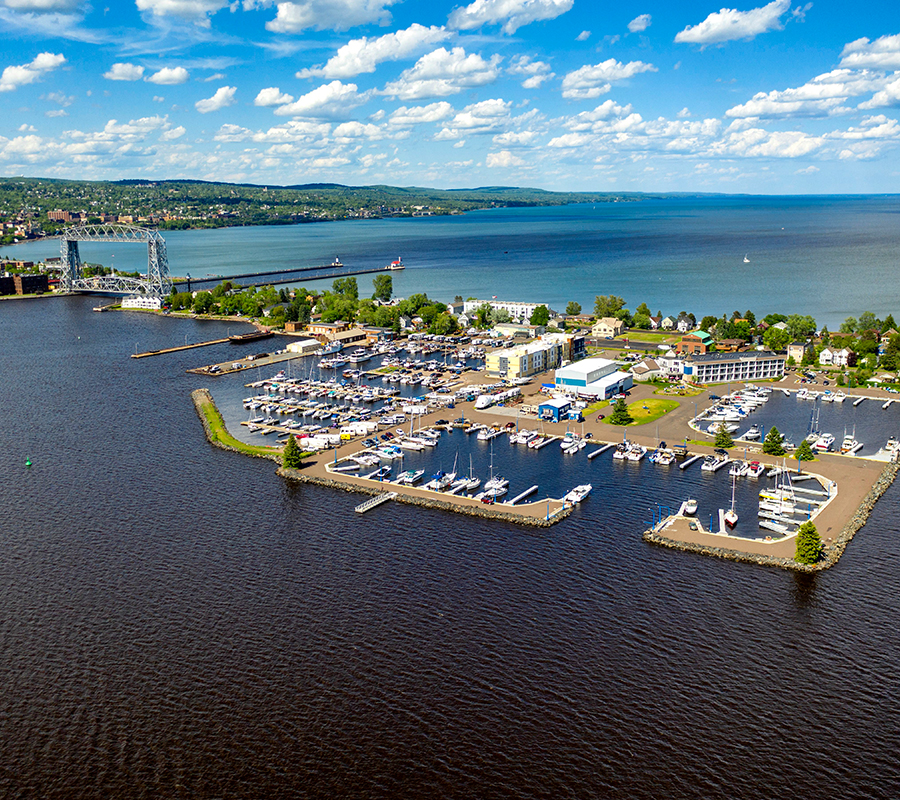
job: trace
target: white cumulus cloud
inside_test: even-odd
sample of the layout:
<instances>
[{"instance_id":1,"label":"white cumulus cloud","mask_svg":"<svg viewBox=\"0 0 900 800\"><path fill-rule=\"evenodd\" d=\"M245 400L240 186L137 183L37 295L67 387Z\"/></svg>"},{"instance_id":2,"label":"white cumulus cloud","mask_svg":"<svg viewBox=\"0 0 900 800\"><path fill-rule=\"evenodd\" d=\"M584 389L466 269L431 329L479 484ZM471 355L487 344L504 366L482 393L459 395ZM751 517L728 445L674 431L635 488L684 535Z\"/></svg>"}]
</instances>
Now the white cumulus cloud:
<instances>
[{"instance_id":1,"label":"white cumulus cloud","mask_svg":"<svg viewBox=\"0 0 900 800\"><path fill-rule=\"evenodd\" d=\"M282 105L293 102L294 97L286 93L282 93L278 87L268 87L260 91L254 100L254 105L265 107Z\"/></svg>"},{"instance_id":2,"label":"white cumulus cloud","mask_svg":"<svg viewBox=\"0 0 900 800\"><path fill-rule=\"evenodd\" d=\"M523 166L528 162L508 150L502 150L496 153L489 153L486 158L485 162L487 167L506 168L516 166Z\"/></svg>"},{"instance_id":3,"label":"white cumulus cloud","mask_svg":"<svg viewBox=\"0 0 900 800\"><path fill-rule=\"evenodd\" d=\"M39 54L28 64L6 67L0 76L0 92L13 91L22 86L37 82L46 73L66 63L66 58L61 54L54 54L45 52Z\"/></svg>"},{"instance_id":4,"label":"white cumulus cloud","mask_svg":"<svg viewBox=\"0 0 900 800\"><path fill-rule=\"evenodd\" d=\"M522 84L525 89L538 89L543 82L555 76L548 63L541 61L533 61L528 55L521 55L514 58L510 66L507 70L510 74L527 76Z\"/></svg>"},{"instance_id":5,"label":"white cumulus cloud","mask_svg":"<svg viewBox=\"0 0 900 800\"><path fill-rule=\"evenodd\" d=\"M883 74L862 70L838 69L818 76L802 86L785 90L758 93L748 102L732 107L726 111L726 116L733 118L765 118L832 115L849 111L845 104L848 98L883 89L887 80Z\"/></svg>"},{"instance_id":6,"label":"white cumulus cloud","mask_svg":"<svg viewBox=\"0 0 900 800\"><path fill-rule=\"evenodd\" d=\"M629 22L627 27L631 33L645 31L651 24L652 20L651 14L642 14Z\"/></svg>"},{"instance_id":7,"label":"white cumulus cloud","mask_svg":"<svg viewBox=\"0 0 900 800\"><path fill-rule=\"evenodd\" d=\"M639 61L634 61L624 64L612 58L595 65L587 65L567 74L562 80L563 97L574 99L588 99L595 98L609 91L613 82L627 79L639 73L658 71L655 66Z\"/></svg>"},{"instance_id":8,"label":"white cumulus cloud","mask_svg":"<svg viewBox=\"0 0 900 800\"><path fill-rule=\"evenodd\" d=\"M218 89L213 96L196 102L195 107L199 113L205 114L219 110L235 103L234 96L237 90L236 87L228 86L223 86Z\"/></svg>"},{"instance_id":9,"label":"white cumulus cloud","mask_svg":"<svg viewBox=\"0 0 900 800\"><path fill-rule=\"evenodd\" d=\"M228 5L228 0L134 0L139 11L148 13L154 17L162 17L173 16L188 20L204 26L209 26L209 16L217 12Z\"/></svg>"},{"instance_id":10,"label":"white cumulus cloud","mask_svg":"<svg viewBox=\"0 0 900 800\"><path fill-rule=\"evenodd\" d=\"M368 24L388 24L392 17L386 8L399 0L301 0L301 2L278 2L276 18L265 24L268 30L280 33L298 33L307 29L324 30L346 30L352 27Z\"/></svg>"},{"instance_id":11,"label":"white cumulus cloud","mask_svg":"<svg viewBox=\"0 0 900 800\"><path fill-rule=\"evenodd\" d=\"M364 103L369 99L369 92L360 93L356 84L344 84L340 81L336 80L320 86L291 103L283 105L276 109L275 114L282 116L292 116L318 118L339 118L347 115L353 110Z\"/></svg>"},{"instance_id":12,"label":"white cumulus cloud","mask_svg":"<svg viewBox=\"0 0 900 800\"><path fill-rule=\"evenodd\" d=\"M449 27L461 30L472 30L488 24L503 22L503 33L512 34L519 28L536 21L553 19L570 10L573 5L573 0L476 0L467 7L454 9L448 20Z\"/></svg>"},{"instance_id":13,"label":"white cumulus cloud","mask_svg":"<svg viewBox=\"0 0 900 800\"><path fill-rule=\"evenodd\" d=\"M317 76L329 78L348 78L364 73L373 73L378 64L387 61L403 59L432 45L445 40L452 34L442 26L425 27L416 23L408 28L378 37L354 39L341 47L335 55L322 67L302 70L296 74L298 78Z\"/></svg>"},{"instance_id":14,"label":"white cumulus cloud","mask_svg":"<svg viewBox=\"0 0 900 800\"><path fill-rule=\"evenodd\" d=\"M790 8L790 0L774 0L765 6L747 11L725 8L711 14L699 24L687 27L677 34L674 41L678 43L690 43L704 45L742 39L751 39L770 30L777 30L782 28L780 17Z\"/></svg>"},{"instance_id":15,"label":"white cumulus cloud","mask_svg":"<svg viewBox=\"0 0 900 800\"><path fill-rule=\"evenodd\" d=\"M892 70L900 70L900 34L884 36L872 41L865 37L849 43L843 48L840 66L854 68L870 68Z\"/></svg>"},{"instance_id":16,"label":"white cumulus cloud","mask_svg":"<svg viewBox=\"0 0 900 800\"><path fill-rule=\"evenodd\" d=\"M494 81L499 75L500 55L495 55L488 61L476 54L467 54L462 47L455 47L449 51L443 47L421 57L412 68L404 71L397 80L386 85L383 94L403 100L414 100L431 97L443 97L461 92L466 88L485 85Z\"/></svg>"},{"instance_id":17,"label":"white cumulus cloud","mask_svg":"<svg viewBox=\"0 0 900 800\"><path fill-rule=\"evenodd\" d=\"M576 41L586 41L591 35L591 31L587 30L582 30L576 38Z\"/></svg>"},{"instance_id":18,"label":"white cumulus cloud","mask_svg":"<svg viewBox=\"0 0 900 800\"><path fill-rule=\"evenodd\" d=\"M138 80L142 77L145 70L143 66L136 65L129 63L114 63L111 67L103 76L105 79L117 81L134 81Z\"/></svg>"},{"instance_id":19,"label":"white cumulus cloud","mask_svg":"<svg viewBox=\"0 0 900 800\"><path fill-rule=\"evenodd\" d=\"M177 85L185 83L189 78L189 73L184 67L166 67L159 70L144 80L159 85Z\"/></svg>"},{"instance_id":20,"label":"white cumulus cloud","mask_svg":"<svg viewBox=\"0 0 900 800\"><path fill-rule=\"evenodd\" d=\"M3 0L3 5L12 10L17 11L37 13L73 13L76 9L82 0Z\"/></svg>"},{"instance_id":21,"label":"white cumulus cloud","mask_svg":"<svg viewBox=\"0 0 900 800\"><path fill-rule=\"evenodd\" d=\"M403 106L396 109L390 116L389 121L391 125L402 127L425 123L431 123L441 121L451 115L454 110L450 103L441 101L422 106L409 107Z\"/></svg>"}]
</instances>

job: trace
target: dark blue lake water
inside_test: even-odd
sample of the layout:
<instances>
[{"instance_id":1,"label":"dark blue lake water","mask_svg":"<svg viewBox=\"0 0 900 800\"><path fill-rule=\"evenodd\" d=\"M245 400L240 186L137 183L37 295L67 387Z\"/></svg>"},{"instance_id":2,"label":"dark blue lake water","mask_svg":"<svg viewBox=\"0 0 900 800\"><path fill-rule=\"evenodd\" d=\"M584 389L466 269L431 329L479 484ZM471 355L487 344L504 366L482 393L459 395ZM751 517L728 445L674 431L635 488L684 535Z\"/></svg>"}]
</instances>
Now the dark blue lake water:
<instances>
[{"instance_id":1,"label":"dark blue lake water","mask_svg":"<svg viewBox=\"0 0 900 800\"><path fill-rule=\"evenodd\" d=\"M570 467L552 447L533 455L568 487L588 474L598 489L571 518L547 531L388 504L362 516L352 511L360 496L287 483L275 475L271 464L212 449L205 441L188 394L204 381L184 369L231 356L227 347L134 361L134 344L161 346L222 334L224 325L139 315L90 313L94 298L1 303L0 396L5 416L0 431L0 683L0 796L57 798L164 797L518 797L627 798L894 797L900 777L897 764L900 565L897 546L900 488L892 487L834 569L808 577L648 547L639 538L652 501L681 498L683 485L702 483L698 473L665 481L647 463L618 471L605 459ZM520 485L513 448L494 445L495 466ZM466 450L455 433L438 447L444 463ZM212 388L242 397L241 379L224 378Z\"/></svg>"}]
</instances>

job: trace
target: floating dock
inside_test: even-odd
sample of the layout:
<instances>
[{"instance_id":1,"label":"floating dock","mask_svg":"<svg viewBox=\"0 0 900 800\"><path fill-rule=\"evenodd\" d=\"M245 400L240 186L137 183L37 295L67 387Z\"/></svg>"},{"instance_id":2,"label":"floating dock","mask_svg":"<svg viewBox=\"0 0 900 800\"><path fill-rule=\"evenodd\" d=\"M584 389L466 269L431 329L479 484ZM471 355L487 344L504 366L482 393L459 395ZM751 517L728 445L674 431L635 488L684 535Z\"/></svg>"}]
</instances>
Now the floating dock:
<instances>
[{"instance_id":1,"label":"floating dock","mask_svg":"<svg viewBox=\"0 0 900 800\"><path fill-rule=\"evenodd\" d=\"M853 402L853 406L855 407L861 404L866 398L864 397L860 397Z\"/></svg>"},{"instance_id":2,"label":"floating dock","mask_svg":"<svg viewBox=\"0 0 900 800\"><path fill-rule=\"evenodd\" d=\"M592 460L609 449L614 446L610 443L605 445L594 451L587 456L588 460Z\"/></svg>"},{"instance_id":3,"label":"floating dock","mask_svg":"<svg viewBox=\"0 0 900 800\"><path fill-rule=\"evenodd\" d=\"M687 459L679 465L679 470L684 470L691 465L704 457L701 455L696 455Z\"/></svg>"},{"instance_id":4,"label":"floating dock","mask_svg":"<svg viewBox=\"0 0 900 800\"><path fill-rule=\"evenodd\" d=\"M537 491L539 487L538 485L533 485L528 489L524 491L508 502L509 505L514 505L521 500L531 495Z\"/></svg>"}]
</instances>

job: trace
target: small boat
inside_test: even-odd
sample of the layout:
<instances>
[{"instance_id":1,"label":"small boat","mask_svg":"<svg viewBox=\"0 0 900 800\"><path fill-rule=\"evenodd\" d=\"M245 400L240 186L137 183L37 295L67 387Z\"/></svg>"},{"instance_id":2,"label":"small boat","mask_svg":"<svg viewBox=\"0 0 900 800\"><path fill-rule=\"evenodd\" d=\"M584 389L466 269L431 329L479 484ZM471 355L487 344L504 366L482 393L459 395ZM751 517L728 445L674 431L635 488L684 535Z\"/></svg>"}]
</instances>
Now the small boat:
<instances>
[{"instance_id":1,"label":"small boat","mask_svg":"<svg viewBox=\"0 0 900 800\"><path fill-rule=\"evenodd\" d=\"M757 440L761 438L761 431L758 425L753 425L748 431L744 433L742 438L746 440Z\"/></svg>"},{"instance_id":2,"label":"small boat","mask_svg":"<svg viewBox=\"0 0 900 800\"><path fill-rule=\"evenodd\" d=\"M728 529L733 529L738 521L738 515L734 509L735 499L735 484L736 478L732 477L732 495L731 506L723 515L724 522Z\"/></svg>"},{"instance_id":3,"label":"small boat","mask_svg":"<svg viewBox=\"0 0 900 800\"><path fill-rule=\"evenodd\" d=\"M587 497L592 490L592 484L583 484L575 487L563 497L563 502L569 504L575 504Z\"/></svg>"},{"instance_id":4,"label":"small boat","mask_svg":"<svg viewBox=\"0 0 900 800\"><path fill-rule=\"evenodd\" d=\"M702 462L701 467L701 471L707 471L714 472L718 466L720 459L713 455L709 455L704 458L703 464Z\"/></svg>"},{"instance_id":5,"label":"small boat","mask_svg":"<svg viewBox=\"0 0 900 800\"><path fill-rule=\"evenodd\" d=\"M424 475L424 470L407 470L398 477L397 482L398 483L411 486L418 482Z\"/></svg>"},{"instance_id":6,"label":"small boat","mask_svg":"<svg viewBox=\"0 0 900 800\"><path fill-rule=\"evenodd\" d=\"M765 470L765 466L758 461L754 461L749 464L746 475L750 478L758 479Z\"/></svg>"},{"instance_id":7,"label":"small boat","mask_svg":"<svg viewBox=\"0 0 900 800\"><path fill-rule=\"evenodd\" d=\"M728 473L733 477L741 477L747 474L749 467L747 463L741 460L734 460Z\"/></svg>"},{"instance_id":8,"label":"small boat","mask_svg":"<svg viewBox=\"0 0 900 800\"><path fill-rule=\"evenodd\" d=\"M746 253L743 259L743 263L748 264L746 263L750 263L750 261L747 254Z\"/></svg>"},{"instance_id":9,"label":"small boat","mask_svg":"<svg viewBox=\"0 0 900 800\"><path fill-rule=\"evenodd\" d=\"M692 516L696 514L698 509L698 501L694 498L689 498L684 505L684 514L687 515Z\"/></svg>"},{"instance_id":10,"label":"small boat","mask_svg":"<svg viewBox=\"0 0 900 800\"><path fill-rule=\"evenodd\" d=\"M829 433L825 433L818 437L814 444L814 448L821 451L830 451L835 441L835 437Z\"/></svg>"}]
</instances>

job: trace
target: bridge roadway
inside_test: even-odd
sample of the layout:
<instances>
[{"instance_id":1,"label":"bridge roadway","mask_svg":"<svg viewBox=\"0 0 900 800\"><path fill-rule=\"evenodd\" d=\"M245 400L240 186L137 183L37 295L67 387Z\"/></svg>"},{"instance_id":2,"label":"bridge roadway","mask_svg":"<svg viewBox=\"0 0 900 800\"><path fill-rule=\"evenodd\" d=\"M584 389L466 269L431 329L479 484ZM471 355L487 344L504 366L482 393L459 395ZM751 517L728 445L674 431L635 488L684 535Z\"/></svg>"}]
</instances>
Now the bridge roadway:
<instances>
[{"instance_id":1,"label":"bridge roadway","mask_svg":"<svg viewBox=\"0 0 900 800\"><path fill-rule=\"evenodd\" d=\"M391 271L389 266L374 267L368 268L343 267L337 268L330 265L324 266L303 267L232 275L221 275L196 278L179 278L173 279L173 285L179 289L189 286L196 289L199 285L217 285L224 281L233 281L238 282L250 278L253 285L288 283L299 281L304 279L315 280ZM322 273L313 275L309 273Z\"/></svg>"}]
</instances>

